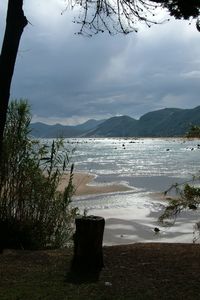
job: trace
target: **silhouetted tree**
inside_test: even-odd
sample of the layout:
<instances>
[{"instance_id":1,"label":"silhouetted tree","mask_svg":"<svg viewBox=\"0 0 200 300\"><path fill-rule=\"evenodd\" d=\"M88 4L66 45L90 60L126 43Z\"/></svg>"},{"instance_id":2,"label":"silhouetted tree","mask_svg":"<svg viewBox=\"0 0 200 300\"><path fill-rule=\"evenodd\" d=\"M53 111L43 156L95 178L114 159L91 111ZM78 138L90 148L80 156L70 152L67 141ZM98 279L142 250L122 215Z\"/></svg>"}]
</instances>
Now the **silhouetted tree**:
<instances>
[{"instance_id":1,"label":"silhouetted tree","mask_svg":"<svg viewBox=\"0 0 200 300\"><path fill-rule=\"evenodd\" d=\"M8 105L10 94L10 90L11 82L14 70L15 63L21 36L23 32L24 28L28 23L22 8L23 4L23 0L9 0L8 3L7 17L6 22L6 26L2 48L0 58L0 161L1 159L3 134L6 121L6 117Z\"/></svg>"},{"instance_id":2,"label":"silhouetted tree","mask_svg":"<svg viewBox=\"0 0 200 300\"><path fill-rule=\"evenodd\" d=\"M200 1L198 0L188 0L190 1L182 0L151 0L151 2L157 3L161 4L162 7L167 8L170 13L170 15L175 17L177 19L189 19L190 17L197 18L199 15L200 5Z\"/></svg>"},{"instance_id":3,"label":"silhouetted tree","mask_svg":"<svg viewBox=\"0 0 200 300\"><path fill-rule=\"evenodd\" d=\"M75 22L79 23L81 26L79 33L82 34L95 34L99 32L107 31L111 34L118 32L126 34L132 31L137 31L135 26L138 21L145 22L149 27L153 24L160 23L153 18L157 15L157 8L159 7L168 9L171 15L178 19L182 18L187 19L191 17L197 18L199 16L200 6L199 0L192 0L188 1L184 0L112 0L73 0L69 3L72 7L79 6L82 8L80 16L78 18ZM8 0L8 6L5 32L0 59L0 160L1 158L1 150L7 110L9 99L11 82L14 70L15 63L21 36L24 28L28 23L23 11L23 0ZM200 29L199 21L197 21L197 29Z\"/></svg>"}]
</instances>

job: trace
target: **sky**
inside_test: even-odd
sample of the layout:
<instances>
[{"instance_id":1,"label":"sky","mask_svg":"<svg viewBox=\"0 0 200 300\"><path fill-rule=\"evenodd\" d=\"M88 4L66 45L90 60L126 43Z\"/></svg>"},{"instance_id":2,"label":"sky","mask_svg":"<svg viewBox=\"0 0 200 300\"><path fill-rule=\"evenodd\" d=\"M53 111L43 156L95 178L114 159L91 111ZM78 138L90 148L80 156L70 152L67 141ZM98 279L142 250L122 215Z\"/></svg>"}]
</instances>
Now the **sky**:
<instances>
[{"instance_id":1,"label":"sky","mask_svg":"<svg viewBox=\"0 0 200 300\"><path fill-rule=\"evenodd\" d=\"M59 123L69 125L74 125L85 122L89 119L106 119L114 116L127 115L137 119L144 114L150 111L171 107L186 108L193 108L200 105L200 33L196 29L194 19L191 25L189 21L178 21L173 19L161 25L155 25L150 28L143 24L137 24L138 33L132 33L125 36L120 34L112 36L106 33L96 35L90 38L78 35L79 26L72 22L76 11L67 11L62 13L67 4L64 0L24 0L24 12L29 22L22 36L11 89L11 99L28 99L31 106L32 122L40 121L49 124ZM0 46L2 43L7 5L8 1L4 0L0 10Z\"/></svg>"}]
</instances>

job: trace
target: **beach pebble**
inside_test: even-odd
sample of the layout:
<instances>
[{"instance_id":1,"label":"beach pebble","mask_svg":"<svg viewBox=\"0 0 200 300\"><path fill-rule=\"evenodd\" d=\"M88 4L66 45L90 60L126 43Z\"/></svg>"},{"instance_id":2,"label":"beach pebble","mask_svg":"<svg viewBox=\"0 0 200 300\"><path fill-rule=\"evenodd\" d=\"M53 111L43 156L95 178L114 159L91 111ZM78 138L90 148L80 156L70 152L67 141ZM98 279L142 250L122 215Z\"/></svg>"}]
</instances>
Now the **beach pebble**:
<instances>
[{"instance_id":1,"label":"beach pebble","mask_svg":"<svg viewBox=\"0 0 200 300\"><path fill-rule=\"evenodd\" d=\"M155 233L159 233L160 231L160 229L156 227L155 226L154 231Z\"/></svg>"},{"instance_id":2,"label":"beach pebble","mask_svg":"<svg viewBox=\"0 0 200 300\"><path fill-rule=\"evenodd\" d=\"M194 204L189 204L188 207L189 209L196 210L197 208L198 207Z\"/></svg>"},{"instance_id":3,"label":"beach pebble","mask_svg":"<svg viewBox=\"0 0 200 300\"><path fill-rule=\"evenodd\" d=\"M105 286L112 286L112 283L110 282L105 282Z\"/></svg>"}]
</instances>

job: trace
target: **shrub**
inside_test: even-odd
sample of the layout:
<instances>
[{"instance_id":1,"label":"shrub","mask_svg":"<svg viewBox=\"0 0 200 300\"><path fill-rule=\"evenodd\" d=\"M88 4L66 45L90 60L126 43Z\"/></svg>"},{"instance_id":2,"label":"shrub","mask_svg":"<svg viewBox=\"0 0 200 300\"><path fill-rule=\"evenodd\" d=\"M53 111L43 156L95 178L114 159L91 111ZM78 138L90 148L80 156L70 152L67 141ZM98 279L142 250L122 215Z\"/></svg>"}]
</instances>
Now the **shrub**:
<instances>
[{"instance_id":1,"label":"shrub","mask_svg":"<svg viewBox=\"0 0 200 300\"><path fill-rule=\"evenodd\" d=\"M192 125L189 130L186 134L186 137L189 138L200 138L200 126L194 125Z\"/></svg>"},{"instance_id":2,"label":"shrub","mask_svg":"<svg viewBox=\"0 0 200 300\"><path fill-rule=\"evenodd\" d=\"M0 236L1 248L6 247L32 249L39 249L49 247L60 247L64 245L70 237L72 230L72 223L77 210L70 207L71 198L74 191L72 182L73 176L73 165L71 166L69 180L63 194L57 190L60 178L69 166L69 152L64 147L63 139L54 140L51 145L43 144L37 140L31 138L29 126L31 119L30 110L27 101L21 100L19 101L12 101L9 106L3 144L2 158L0 168Z\"/></svg>"},{"instance_id":3,"label":"shrub","mask_svg":"<svg viewBox=\"0 0 200 300\"><path fill-rule=\"evenodd\" d=\"M166 191L164 193L166 196L171 190L175 189L176 193L176 197L168 198L168 204L165 209L164 211L159 218L160 223L166 223L169 225L174 223L176 219L176 218L181 212L181 211L189 209L195 210L199 208L200 206L200 174L196 174L198 175L192 177L192 179L184 183L180 184L174 184ZM194 125L192 125L189 130L186 134L186 138L199 138L200 136L200 126ZM193 242L197 242L195 241L200 238L200 222L196 222L195 227L193 234L197 231L198 231L198 238L194 237ZM166 222L166 218L169 221L171 218L173 221L172 223L168 222Z\"/></svg>"},{"instance_id":4,"label":"shrub","mask_svg":"<svg viewBox=\"0 0 200 300\"><path fill-rule=\"evenodd\" d=\"M165 195L171 190L175 188L176 190L176 197L168 198L168 204L165 209L163 213L159 218L159 220L163 223L165 219L176 218L179 213L184 210L191 209L195 210L199 207L200 203L200 188L198 187L193 186L188 183L184 184L176 184L171 186L168 191L165 192ZM196 178L197 182L200 179Z\"/></svg>"},{"instance_id":5,"label":"shrub","mask_svg":"<svg viewBox=\"0 0 200 300\"><path fill-rule=\"evenodd\" d=\"M159 221L163 224L169 225L173 225L176 220L177 217L182 211L187 210L197 210L200 206L200 189L199 184L200 176L196 176L191 180L194 184L189 184L189 182L181 184L175 184L170 187L165 193L165 195L170 191L175 188L176 190L176 197L168 198L168 204L159 218ZM194 225L193 237L193 241L194 243L198 240L200 239L200 223L198 220ZM194 185L195 182L198 185ZM172 220L172 222L169 221Z\"/></svg>"}]
</instances>

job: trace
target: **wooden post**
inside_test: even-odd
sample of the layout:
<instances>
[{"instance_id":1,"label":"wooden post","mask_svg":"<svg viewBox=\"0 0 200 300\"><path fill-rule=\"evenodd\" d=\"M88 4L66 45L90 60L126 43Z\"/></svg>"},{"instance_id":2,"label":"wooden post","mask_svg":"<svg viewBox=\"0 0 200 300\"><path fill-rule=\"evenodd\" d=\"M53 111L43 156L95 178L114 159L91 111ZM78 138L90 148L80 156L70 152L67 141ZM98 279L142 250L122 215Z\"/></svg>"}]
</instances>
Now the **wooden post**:
<instances>
[{"instance_id":1,"label":"wooden post","mask_svg":"<svg viewBox=\"0 0 200 300\"><path fill-rule=\"evenodd\" d=\"M105 222L104 218L97 216L80 216L75 219L76 229L74 236L74 256L72 261L71 270L75 275L81 275L86 278L88 274L93 275L95 280L94 274L96 274L96 280L101 270L104 265L103 260L103 251L102 247L104 227L105 227Z\"/></svg>"}]
</instances>

